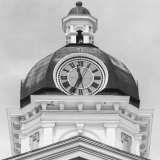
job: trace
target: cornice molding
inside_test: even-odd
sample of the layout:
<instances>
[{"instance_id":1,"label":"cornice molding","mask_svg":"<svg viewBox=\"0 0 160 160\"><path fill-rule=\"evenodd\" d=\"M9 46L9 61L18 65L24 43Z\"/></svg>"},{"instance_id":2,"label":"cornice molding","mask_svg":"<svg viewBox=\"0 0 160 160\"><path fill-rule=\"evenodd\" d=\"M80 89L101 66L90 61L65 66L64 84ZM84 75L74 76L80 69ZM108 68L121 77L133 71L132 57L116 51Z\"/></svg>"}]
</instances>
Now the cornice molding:
<instances>
[{"instance_id":1,"label":"cornice molding","mask_svg":"<svg viewBox=\"0 0 160 160\"><path fill-rule=\"evenodd\" d=\"M19 136L23 138L31 134L32 134L42 128L41 124L36 124L38 125L35 125L29 128L26 128L22 130L19 132Z\"/></svg>"},{"instance_id":2,"label":"cornice molding","mask_svg":"<svg viewBox=\"0 0 160 160\"><path fill-rule=\"evenodd\" d=\"M129 133L133 135L136 134L140 133L139 132L138 130L136 133L136 131L132 129L127 126L123 125L125 124L119 123L118 128L120 128Z\"/></svg>"}]
</instances>

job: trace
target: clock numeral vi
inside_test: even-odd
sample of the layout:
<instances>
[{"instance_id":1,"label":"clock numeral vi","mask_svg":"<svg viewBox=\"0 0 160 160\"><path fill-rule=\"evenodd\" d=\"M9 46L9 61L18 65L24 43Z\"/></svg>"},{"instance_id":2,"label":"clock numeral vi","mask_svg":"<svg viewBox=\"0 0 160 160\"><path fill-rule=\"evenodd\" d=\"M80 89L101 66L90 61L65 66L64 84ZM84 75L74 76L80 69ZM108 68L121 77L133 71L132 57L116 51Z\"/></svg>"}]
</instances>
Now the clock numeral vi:
<instances>
[{"instance_id":1,"label":"clock numeral vi","mask_svg":"<svg viewBox=\"0 0 160 160\"><path fill-rule=\"evenodd\" d=\"M81 89L79 89L79 95L83 95L83 90Z\"/></svg>"}]
</instances>

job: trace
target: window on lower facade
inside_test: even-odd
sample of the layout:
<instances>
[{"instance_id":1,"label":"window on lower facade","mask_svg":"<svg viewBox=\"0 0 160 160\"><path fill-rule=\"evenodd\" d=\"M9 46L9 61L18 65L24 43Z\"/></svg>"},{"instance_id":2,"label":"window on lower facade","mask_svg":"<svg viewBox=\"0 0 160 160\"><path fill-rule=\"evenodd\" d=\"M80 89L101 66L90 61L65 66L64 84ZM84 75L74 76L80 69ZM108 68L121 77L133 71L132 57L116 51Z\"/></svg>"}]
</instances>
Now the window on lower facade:
<instances>
[{"instance_id":1,"label":"window on lower facade","mask_svg":"<svg viewBox=\"0 0 160 160\"><path fill-rule=\"evenodd\" d=\"M33 150L38 148L39 140L39 132L38 132L34 133L34 134L30 136L30 149Z\"/></svg>"},{"instance_id":2,"label":"window on lower facade","mask_svg":"<svg viewBox=\"0 0 160 160\"><path fill-rule=\"evenodd\" d=\"M131 153L131 152L132 138L128 135L122 132L121 135L122 144L124 152L125 151Z\"/></svg>"}]
</instances>

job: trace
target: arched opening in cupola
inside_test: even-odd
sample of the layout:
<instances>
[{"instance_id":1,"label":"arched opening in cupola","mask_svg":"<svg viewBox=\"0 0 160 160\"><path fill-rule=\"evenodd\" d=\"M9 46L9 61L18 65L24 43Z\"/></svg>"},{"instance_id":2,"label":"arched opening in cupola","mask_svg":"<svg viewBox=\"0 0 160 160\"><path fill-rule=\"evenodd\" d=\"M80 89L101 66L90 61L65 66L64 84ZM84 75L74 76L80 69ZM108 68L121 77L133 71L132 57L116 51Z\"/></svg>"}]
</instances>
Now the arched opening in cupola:
<instances>
[{"instance_id":1,"label":"arched opening in cupola","mask_svg":"<svg viewBox=\"0 0 160 160\"><path fill-rule=\"evenodd\" d=\"M76 43L83 43L83 37L82 33L83 31L82 30L78 30L77 33L78 33L76 37Z\"/></svg>"}]
</instances>

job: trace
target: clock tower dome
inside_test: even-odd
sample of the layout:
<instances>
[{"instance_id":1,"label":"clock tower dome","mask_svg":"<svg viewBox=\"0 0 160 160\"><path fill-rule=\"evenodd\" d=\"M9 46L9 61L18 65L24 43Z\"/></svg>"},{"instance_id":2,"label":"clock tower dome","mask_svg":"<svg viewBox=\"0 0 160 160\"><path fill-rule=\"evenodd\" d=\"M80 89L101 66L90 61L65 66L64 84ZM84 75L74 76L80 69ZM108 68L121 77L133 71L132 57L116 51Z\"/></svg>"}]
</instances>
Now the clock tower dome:
<instances>
[{"instance_id":1,"label":"clock tower dome","mask_svg":"<svg viewBox=\"0 0 160 160\"><path fill-rule=\"evenodd\" d=\"M21 84L20 109L9 109L7 110L12 152L13 157L7 159L55 159L86 160L117 159L123 159L127 160L132 159L145 159L149 157L153 110L141 110L139 97L138 86L132 74L126 66L120 61L111 55L103 51L94 45L94 33L96 33L98 26L97 19L92 16L87 8L82 7L82 2L77 2L75 7L71 9L66 17L62 18L62 29L66 35L66 45L60 49L44 58L35 64Z\"/></svg>"}]
</instances>

